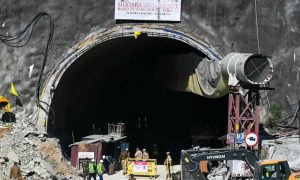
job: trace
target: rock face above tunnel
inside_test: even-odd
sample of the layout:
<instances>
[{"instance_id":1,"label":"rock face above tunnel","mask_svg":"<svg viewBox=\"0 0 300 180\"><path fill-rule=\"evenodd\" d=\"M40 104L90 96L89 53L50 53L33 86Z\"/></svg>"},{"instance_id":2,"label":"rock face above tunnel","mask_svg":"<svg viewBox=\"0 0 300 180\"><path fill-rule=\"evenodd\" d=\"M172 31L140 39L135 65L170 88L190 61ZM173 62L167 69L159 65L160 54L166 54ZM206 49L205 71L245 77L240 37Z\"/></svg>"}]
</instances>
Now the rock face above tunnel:
<instances>
[{"instance_id":1,"label":"rock face above tunnel","mask_svg":"<svg viewBox=\"0 0 300 180\"><path fill-rule=\"evenodd\" d=\"M102 1L91 0L88 2L78 0L74 1L69 0L55 1L48 0L44 1L33 0L21 1L14 0L1 2L0 15L0 33L3 34L16 32L26 25L37 12L42 11L48 12L54 18L55 28L55 32L52 47L44 75L44 80L46 76L58 62L66 51L90 33L97 29L106 28L115 25L114 14L114 1L110 0L100 0ZM274 76L270 84L277 91L269 92L270 101L280 103L285 113L293 112L296 107L296 103L300 96L299 85L299 77L300 67L299 63L300 51L300 31L299 27L300 5L300 1L280 1L262 0L257 2L257 11L260 48L261 53L272 56L275 63L275 69ZM256 32L255 9L254 1L207 1L191 0L182 2L182 22L175 25L184 29L189 32L202 36L205 40L225 53L233 51L252 53L257 52L257 37ZM17 90L21 96L21 100L26 104L33 102L35 87L40 68L48 34L47 25L45 21L41 21L37 25L30 43L25 47L17 49L6 46L1 43L0 56L0 76L1 84L0 93L4 95L8 95L9 83L14 82ZM34 64L34 68L31 78L28 78L29 67ZM263 102L268 102L265 98ZM29 105L27 109L32 109Z\"/></svg>"}]
</instances>

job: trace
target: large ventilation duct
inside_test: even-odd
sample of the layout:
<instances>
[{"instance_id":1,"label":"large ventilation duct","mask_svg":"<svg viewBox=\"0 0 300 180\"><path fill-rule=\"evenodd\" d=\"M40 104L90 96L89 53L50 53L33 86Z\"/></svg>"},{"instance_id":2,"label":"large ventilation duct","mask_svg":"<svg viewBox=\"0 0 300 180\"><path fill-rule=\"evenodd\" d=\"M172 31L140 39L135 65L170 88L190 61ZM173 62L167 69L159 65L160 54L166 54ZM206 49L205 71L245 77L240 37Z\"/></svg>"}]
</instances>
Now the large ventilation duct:
<instances>
[{"instance_id":1,"label":"large ventilation duct","mask_svg":"<svg viewBox=\"0 0 300 180\"><path fill-rule=\"evenodd\" d=\"M233 81L239 82L243 84L247 84L258 85L264 84L270 80L272 76L273 69L273 65L270 58L264 55L258 54L235 53L231 53L227 55L226 55L221 62L221 64L222 72L224 76L229 78L229 85Z\"/></svg>"},{"instance_id":2,"label":"large ventilation duct","mask_svg":"<svg viewBox=\"0 0 300 180\"><path fill-rule=\"evenodd\" d=\"M213 61L209 59L205 58L200 62L195 70L197 77L201 90L201 95L212 98L224 96L228 91L228 85L235 85L239 84L244 85L259 85L263 84L267 82L271 79L273 70L273 65L270 58L264 55L258 54L234 53L230 53L224 57L222 61Z\"/></svg>"}]
</instances>

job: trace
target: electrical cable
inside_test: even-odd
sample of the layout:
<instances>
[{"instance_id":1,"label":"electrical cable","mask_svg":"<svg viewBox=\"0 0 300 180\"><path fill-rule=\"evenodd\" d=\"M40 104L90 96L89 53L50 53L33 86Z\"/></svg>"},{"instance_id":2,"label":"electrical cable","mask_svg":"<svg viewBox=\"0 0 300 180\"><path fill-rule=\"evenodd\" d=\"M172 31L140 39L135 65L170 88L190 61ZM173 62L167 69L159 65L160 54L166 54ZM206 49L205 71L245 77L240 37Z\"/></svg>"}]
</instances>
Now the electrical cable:
<instances>
[{"instance_id":1,"label":"electrical cable","mask_svg":"<svg viewBox=\"0 0 300 180\"><path fill-rule=\"evenodd\" d=\"M256 32L257 46L258 52L260 55L260 46L259 35L258 20L257 5L257 0L254 0L255 12L255 18ZM267 103L270 111L271 107L268 95L268 91L263 91L266 92L266 95ZM265 87L266 87L264 83L263 85Z\"/></svg>"},{"instance_id":2,"label":"electrical cable","mask_svg":"<svg viewBox=\"0 0 300 180\"><path fill-rule=\"evenodd\" d=\"M299 110L299 106L296 110L295 114L292 115L287 117L288 118L285 118L281 120L277 123L278 126L283 127L288 127L292 126L293 123L294 125L295 120L296 122L298 112ZM290 118L293 117L291 121L289 121L289 117Z\"/></svg>"},{"instance_id":3,"label":"electrical cable","mask_svg":"<svg viewBox=\"0 0 300 180\"><path fill-rule=\"evenodd\" d=\"M256 32L257 40L258 52L260 55L260 48L259 37L258 24L257 9L257 4L256 0L254 0L255 4L255 18L256 22L255 20L256 24Z\"/></svg>"},{"instance_id":4,"label":"electrical cable","mask_svg":"<svg viewBox=\"0 0 300 180\"><path fill-rule=\"evenodd\" d=\"M50 29L49 36L47 42L46 49L44 53L44 55L42 65L36 87L36 91L35 96L36 96L36 100L35 100L38 107L43 110L46 114L48 114L47 110L41 105L40 96L40 89L41 85L42 77L45 67L50 47L50 46L52 42L54 31L54 25L53 21L51 17L48 13L44 12L39 12L29 23L24 29L19 32L11 34L5 35L1 35L0 33L0 40L4 43L9 46L18 48L23 47L28 44L32 36L33 31L36 24L42 17L47 17L49 20L49 31ZM46 104L51 109L50 105Z\"/></svg>"}]
</instances>

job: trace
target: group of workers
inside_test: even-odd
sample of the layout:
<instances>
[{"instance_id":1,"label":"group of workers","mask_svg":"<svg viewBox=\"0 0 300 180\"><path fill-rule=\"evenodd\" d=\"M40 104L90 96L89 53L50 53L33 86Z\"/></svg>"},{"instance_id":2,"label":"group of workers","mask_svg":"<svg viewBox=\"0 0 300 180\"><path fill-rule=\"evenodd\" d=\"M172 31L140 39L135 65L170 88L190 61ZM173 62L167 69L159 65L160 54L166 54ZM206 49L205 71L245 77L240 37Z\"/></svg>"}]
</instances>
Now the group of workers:
<instances>
[{"instance_id":1,"label":"group of workers","mask_svg":"<svg viewBox=\"0 0 300 180\"><path fill-rule=\"evenodd\" d=\"M126 149L125 149L125 150L121 152L119 157L119 161L122 165L123 174L125 175L127 171L126 163L126 159L129 158L130 158L130 154L127 147ZM167 179L171 179L172 171L172 159L170 153L171 152L166 152L166 160L165 158L164 164L166 168L167 175ZM143 149L142 151L138 148L136 148L136 153L135 151L134 158L137 160L146 160L150 158L149 154L146 149ZM158 152L155 144L154 146L153 155L155 158L155 160L158 156L157 157Z\"/></svg>"},{"instance_id":2,"label":"group of workers","mask_svg":"<svg viewBox=\"0 0 300 180\"><path fill-rule=\"evenodd\" d=\"M96 177L98 174L99 180L103 180L103 174L104 174L106 170L103 164L103 160L102 158L96 166L96 164L94 159L92 159L89 163L89 159L87 157L86 159L83 163L83 168L84 178L88 177L88 180L91 180L92 178L95 180L96 180Z\"/></svg>"},{"instance_id":3,"label":"group of workers","mask_svg":"<svg viewBox=\"0 0 300 180\"><path fill-rule=\"evenodd\" d=\"M149 159L149 154L146 149L143 149L142 151L138 148L136 148L136 152L135 153L134 158L138 159L142 159L145 160Z\"/></svg>"},{"instance_id":4,"label":"group of workers","mask_svg":"<svg viewBox=\"0 0 300 180\"><path fill-rule=\"evenodd\" d=\"M129 158L130 158L130 154L128 150L128 148L125 149L125 150L121 152L119 158L119 162L121 163L124 176L126 173L126 159ZM136 148L136 151L134 155L134 158L139 159L145 160L149 159L149 154L146 149L143 149L142 151L138 148Z\"/></svg>"},{"instance_id":5,"label":"group of workers","mask_svg":"<svg viewBox=\"0 0 300 180\"><path fill-rule=\"evenodd\" d=\"M100 163L96 164L94 159L90 160L91 159L86 158L82 165L83 171L83 176L89 180L93 179L96 180L97 175L99 178L99 180L103 180L103 175L106 171L107 167L110 172L111 167L109 166L113 166L113 160L108 157L102 155L102 159L98 162ZM123 173L123 175L127 174L127 168L126 163L128 158L130 158L130 153L127 147L120 153L119 160L119 164L120 162L122 167ZM164 162L164 164L166 168L167 175L167 179L171 179L172 171L172 159L170 153L171 152L166 152L166 158ZM133 157L137 160L146 160L150 158L150 156L146 149L139 150L141 149L137 148L136 147L136 151ZM157 159L157 152L156 145L154 145L153 158ZM104 161L108 162L108 166L105 166ZM134 178L131 174L130 179L134 179Z\"/></svg>"}]
</instances>

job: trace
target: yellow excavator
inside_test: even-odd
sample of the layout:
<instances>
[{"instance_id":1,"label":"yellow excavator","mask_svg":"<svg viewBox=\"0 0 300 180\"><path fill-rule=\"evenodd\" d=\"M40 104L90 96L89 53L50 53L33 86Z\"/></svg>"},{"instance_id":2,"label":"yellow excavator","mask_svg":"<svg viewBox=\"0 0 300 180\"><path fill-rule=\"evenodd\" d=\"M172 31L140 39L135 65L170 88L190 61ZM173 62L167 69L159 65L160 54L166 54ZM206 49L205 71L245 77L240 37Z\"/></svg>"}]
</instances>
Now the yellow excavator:
<instances>
[{"instance_id":1,"label":"yellow excavator","mask_svg":"<svg viewBox=\"0 0 300 180\"><path fill-rule=\"evenodd\" d=\"M12 113L11 105L9 100L5 97L4 96L0 96L0 110L2 110L5 112L2 115L2 119L0 119L6 123L15 122L16 120L14 113Z\"/></svg>"},{"instance_id":2,"label":"yellow excavator","mask_svg":"<svg viewBox=\"0 0 300 180\"><path fill-rule=\"evenodd\" d=\"M245 161L249 168L252 173L252 176L247 176L231 177L231 179L243 179L264 180L300 180L300 173L292 172L287 161L285 160L264 160L260 161L254 154L253 152L246 150L219 149L210 149L208 150L183 150L181 154L182 175L181 178L183 180L206 180L201 170L200 165L200 161L209 161L232 160L240 160Z\"/></svg>"},{"instance_id":3,"label":"yellow excavator","mask_svg":"<svg viewBox=\"0 0 300 180\"><path fill-rule=\"evenodd\" d=\"M273 179L277 179L272 177L279 175L279 179L298 180L300 180L300 173L296 173L291 171L288 163L287 160L264 160L262 161L257 163L257 168L256 168L254 173L255 177L258 177L255 179L264 179L262 178L269 179L267 178Z\"/></svg>"},{"instance_id":4,"label":"yellow excavator","mask_svg":"<svg viewBox=\"0 0 300 180\"><path fill-rule=\"evenodd\" d=\"M6 112L11 112L11 106L9 101L6 97L2 96L0 96L0 109L4 110Z\"/></svg>"}]
</instances>

